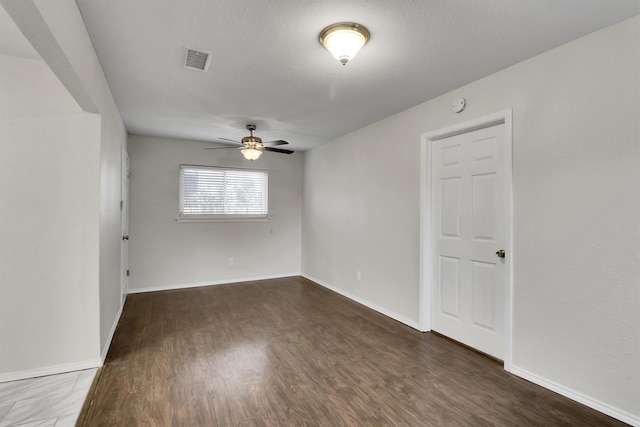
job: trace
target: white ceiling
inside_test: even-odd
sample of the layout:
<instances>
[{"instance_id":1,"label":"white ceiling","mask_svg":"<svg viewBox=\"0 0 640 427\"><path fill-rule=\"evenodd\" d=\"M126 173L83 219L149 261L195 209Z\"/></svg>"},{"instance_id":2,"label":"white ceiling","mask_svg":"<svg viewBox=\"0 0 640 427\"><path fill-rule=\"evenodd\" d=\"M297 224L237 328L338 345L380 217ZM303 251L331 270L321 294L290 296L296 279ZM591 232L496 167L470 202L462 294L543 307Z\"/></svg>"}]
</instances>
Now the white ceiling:
<instances>
[{"instance_id":1,"label":"white ceiling","mask_svg":"<svg viewBox=\"0 0 640 427\"><path fill-rule=\"evenodd\" d=\"M37 60L41 60L39 55L19 29L2 5L0 5L0 55L18 57Z\"/></svg>"},{"instance_id":2,"label":"white ceiling","mask_svg":"<svg viewBox=\"0 0 640 427\"><path fill-rule=\"evenodd\" d=\"M257 135L266 140L285 139L297 150L308 149L418 104L596 30L640 14L640 0L229 0L76 0L129 133L208 141L222 137L238 139L246 134L245 123L257 123ZM326 25L342 21L353 21L367 26L372 38L355 59L343 67L318 43L318 34ZM213 58L207 74L183 68L183 46L213 52Z\"/></svg>"}]
</instances>

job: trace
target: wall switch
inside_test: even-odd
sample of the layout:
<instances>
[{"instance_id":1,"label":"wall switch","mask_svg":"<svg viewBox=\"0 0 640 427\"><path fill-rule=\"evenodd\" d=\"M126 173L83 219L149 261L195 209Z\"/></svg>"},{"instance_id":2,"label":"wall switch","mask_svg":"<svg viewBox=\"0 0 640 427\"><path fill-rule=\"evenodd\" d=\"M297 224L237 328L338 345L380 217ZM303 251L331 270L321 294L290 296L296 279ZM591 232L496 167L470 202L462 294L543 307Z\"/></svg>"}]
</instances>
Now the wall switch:
<instances>
[{"instance_id":1,"label":"wall switch","mask_svg":"<svg viewBox=\"0 0 640 427\"><path fill-rule=\"evenodd\" d=\"M230 267L234 265L234 258L228 258L228 266Z\"/></svg>"},{"instance_id":2,"label":"wall switch","mask_svg":"<svg viewBox=\"0 0 640 427\"><path fill-rule=\"evenodd\" d=\"M356 271L356 280L360 282L362 279L361 273L360 271Z\"/></svg>"}]
</instances>

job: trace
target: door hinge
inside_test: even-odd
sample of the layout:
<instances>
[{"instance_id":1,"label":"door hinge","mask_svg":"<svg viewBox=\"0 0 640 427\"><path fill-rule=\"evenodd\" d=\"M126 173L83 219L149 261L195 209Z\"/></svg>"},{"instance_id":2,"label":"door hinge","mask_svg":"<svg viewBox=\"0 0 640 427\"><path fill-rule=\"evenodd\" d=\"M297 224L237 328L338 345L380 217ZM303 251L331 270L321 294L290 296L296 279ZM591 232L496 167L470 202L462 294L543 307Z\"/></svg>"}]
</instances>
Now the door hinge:
<instances>
[{"instance_id":1,"label":"door hinge","mask_svg":"<svg viewBox=\"0 0 640 427\"><path fill-rule=\"evenodd\" d=\"M130 273L130 270L127 270L126 272L126 276L129 277Z\"/></svg>"},{"instance_id":2,"label":"door hinge","mask_svg":"<svg viewBox=\"0 0 640 427\"><path fill-rule=\"evenodd\" d=\"M120 202L120 209L122 212L123 208L124 202L122 199Z\"/></svg>"}]
</instances>

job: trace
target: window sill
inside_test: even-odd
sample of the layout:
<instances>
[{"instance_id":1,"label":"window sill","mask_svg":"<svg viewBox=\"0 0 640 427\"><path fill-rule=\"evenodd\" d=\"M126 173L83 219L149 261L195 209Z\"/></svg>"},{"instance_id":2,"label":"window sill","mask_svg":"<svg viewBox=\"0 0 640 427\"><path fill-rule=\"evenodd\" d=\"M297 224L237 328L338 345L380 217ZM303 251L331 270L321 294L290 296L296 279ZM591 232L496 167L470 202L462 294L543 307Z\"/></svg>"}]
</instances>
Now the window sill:
<instances>
[{"instance_id":1,"label":"window sill","mask_svg":"<svg viewBox=\"0 0 640 427\"><path fill-rule=\"evenodd\" d=\"M176 222L181 223L190 223L213 222L266 222L270 221L270 217L265 218L175 218Z\"/></svg>"}]
</instances>

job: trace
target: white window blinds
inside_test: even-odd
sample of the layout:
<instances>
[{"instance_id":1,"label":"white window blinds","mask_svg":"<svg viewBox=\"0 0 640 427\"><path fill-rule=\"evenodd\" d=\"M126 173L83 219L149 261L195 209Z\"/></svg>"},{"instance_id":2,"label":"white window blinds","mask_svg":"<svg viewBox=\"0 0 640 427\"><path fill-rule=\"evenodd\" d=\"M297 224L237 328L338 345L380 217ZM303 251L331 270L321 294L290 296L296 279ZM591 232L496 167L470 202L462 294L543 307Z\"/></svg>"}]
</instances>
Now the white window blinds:
<instances>
[{"instance_id":1,"label":"white window blinds","mask_svg":"<svg viewBox=\"0 0 640 427\"><path fill-rule=\"evenodd\" d=\"M266 219L268 215L268 175L266 171L228 169L202 166L180 165L180 195L179 218L204 219Z\"/></svg>"}]
</instances>

